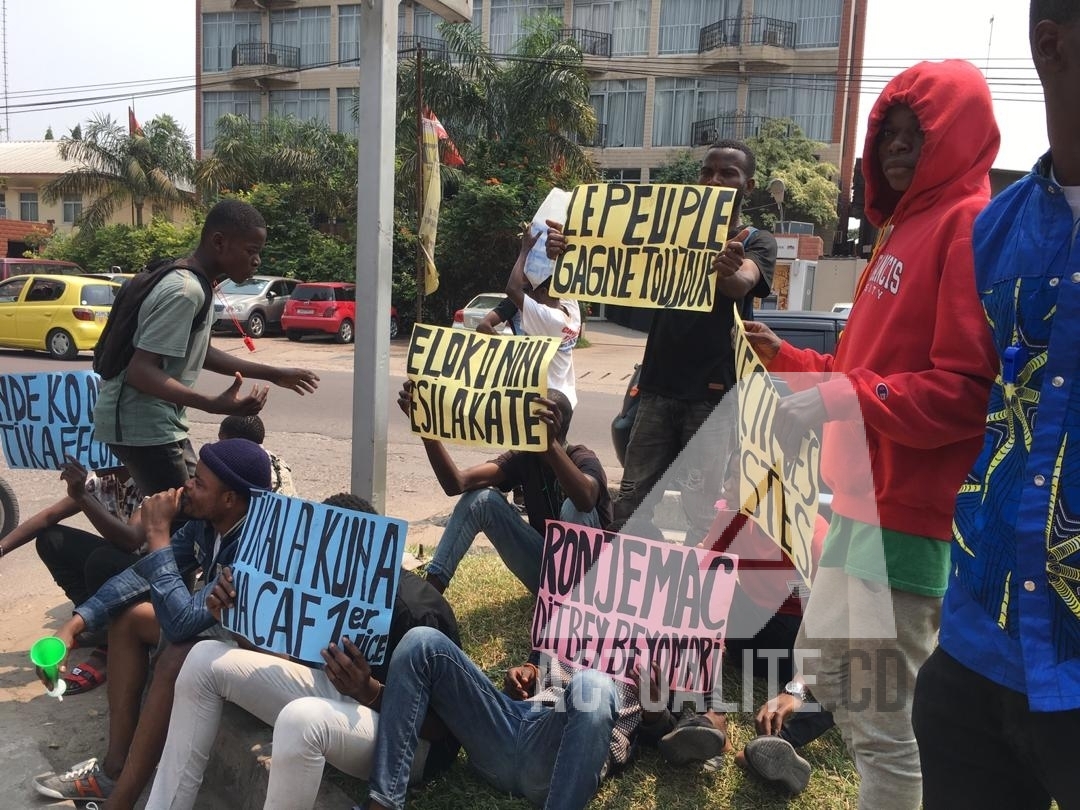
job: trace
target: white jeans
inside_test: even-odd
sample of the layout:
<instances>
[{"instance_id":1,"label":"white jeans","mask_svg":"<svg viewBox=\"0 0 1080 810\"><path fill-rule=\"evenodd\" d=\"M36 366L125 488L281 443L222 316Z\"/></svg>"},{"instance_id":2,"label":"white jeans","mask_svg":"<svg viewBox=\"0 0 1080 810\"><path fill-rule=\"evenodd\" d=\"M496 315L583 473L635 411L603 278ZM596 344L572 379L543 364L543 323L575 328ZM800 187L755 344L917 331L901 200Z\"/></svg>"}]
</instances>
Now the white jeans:
<instances>
[{"instance_id":1,"label":"white jeans","mask_svg":"<svg viewBox=\"0 0 1080 810\"><path fill-rule=\"evenodd\" d=\"M274 727L270 778L264 810L302 810L314 806L326 761L349 775L367 779L369 775L379 714L338 693L322 671L262 653L243 650L219 641L202 641L192 648L177 679L168 737L146 807L150 810L186 810L193 809L219 725L224 701L232 702ZM429 745L421 740L413 770L416 782L422 775Z\"/></svg>"}]
</instances>

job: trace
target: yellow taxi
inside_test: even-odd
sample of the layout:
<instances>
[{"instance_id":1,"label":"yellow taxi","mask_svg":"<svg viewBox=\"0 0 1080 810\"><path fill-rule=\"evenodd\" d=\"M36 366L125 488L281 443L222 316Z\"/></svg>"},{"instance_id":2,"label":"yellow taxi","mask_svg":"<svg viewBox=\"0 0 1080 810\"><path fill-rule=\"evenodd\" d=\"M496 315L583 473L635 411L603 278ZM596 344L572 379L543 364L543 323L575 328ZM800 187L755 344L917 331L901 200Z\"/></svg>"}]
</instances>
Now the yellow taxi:
<instances>
[{"instance_id":1,"label":"yellow taxi","mask_svg":"<svg viewBox=\"0 0 1080 810\"><path fill-rule=\"evenodd\" d=\"M45 350L54 358L67 360L74 359L80 351L92 351L98 342L120 284L97 278L72 275L34 275L14 276L0 283L0 347Z\"/></svg>"}]
</instances>

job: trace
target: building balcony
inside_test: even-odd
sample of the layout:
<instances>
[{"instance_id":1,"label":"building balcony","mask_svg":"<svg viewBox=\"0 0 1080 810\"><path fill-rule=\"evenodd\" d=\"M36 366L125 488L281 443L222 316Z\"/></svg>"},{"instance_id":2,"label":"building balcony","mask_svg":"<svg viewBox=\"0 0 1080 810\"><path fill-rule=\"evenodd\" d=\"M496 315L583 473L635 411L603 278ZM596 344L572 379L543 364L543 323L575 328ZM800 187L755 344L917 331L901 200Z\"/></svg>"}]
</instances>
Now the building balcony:
<instances>
[{"instance_id":1,"label":"building balcony","mask_svg":"<svg viewBox=\"0 0 1080 810\"><path fill-rule=\"evenodd\" d=\"M444 40L418 35L398 35L398 59L413 58L422 49L424 60L446 62L450 61L449 50Z\"/></svg>"},{"instance_id":2,"label":"building balcony","mask_svg":"<svg viewBox=\"0 0 1080 810\"><path fill-rule=\"evenodd\" d=\"M760 61L787 61L788 56L775 52L794 50L796 41L796 23L767 17L738 17L724 19L701 28L699 35L699 54L713 56L717 61L733 58L731 51L738 48L741 59L749 58ZM747 49L753 49L756 53L747 53Z\"/></svg>"},{"instance_id":3,"label":"building balcony","mask_svg":"<svg viewBox=\"0 0 1080 810\"><path fill-rule=\"evenodd\" d=\"M296 6L299 0L232 0L232 7L235 9L243 9L261 11L266 11L272 8L287 8Z\"/></svg>"},{"instance_id":4,"label":"building balcony","mask_svg":"<svg viewBox=\"0 0 1080 810\"><path fill-rule=\"evenodd\" d=\"M691 138L690 142L692 146L708 146L719 140L726 139L744 140L757 136L762 126L770 119L766 116L749 114L739 111L724 112L718 116L693 122L691 126Z\"/></svg>"},{"instance_id":5,"label":"building balcony","mask_svg":"<svg viewBox=\"0 0 1080 810\"><path fill-rule=\"evenodd\" d=\"M576 43L584 55L607 58L611 56L612 34L592 30L576 28L563 28L559 33L558 42L571 41Z\"/></svg>"},{"instance_id":6,"label":"building balcony","mask_svg":"<svg viewBox=\"0 0 1080 810\"><path fill-rule=\"evenodd\" d=\"M247 81L261 87L268 83L291 85L299 81L299 75L293 72L300 69L300 49L296 47L262 42L249 42L236 44L231 51L231 78L237 81Z\"/></svg>"}]
</instances>

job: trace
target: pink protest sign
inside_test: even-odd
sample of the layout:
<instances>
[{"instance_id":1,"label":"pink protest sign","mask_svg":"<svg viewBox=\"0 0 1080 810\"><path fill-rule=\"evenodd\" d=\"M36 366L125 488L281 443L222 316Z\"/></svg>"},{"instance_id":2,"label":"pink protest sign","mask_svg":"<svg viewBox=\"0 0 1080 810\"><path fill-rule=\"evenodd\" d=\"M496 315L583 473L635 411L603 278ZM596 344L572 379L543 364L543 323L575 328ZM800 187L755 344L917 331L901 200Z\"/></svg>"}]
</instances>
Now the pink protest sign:
<instances>
[{"instance_id":1,"label":"pink protest sign","mask_svg":"<svg viewBox=\"0 0 1080 810\"><path fill-rule=\"evenodd\" d=\"M631 674L642 663L648 672L654 662L673 691L710 693L719 670L728 616L736 582L737 558L733 555L630 536L557 521L548 521L537 602L532 627L532 647L575 667L597 669L620 681L632 682Z\"/></svg>"}]
</instances>

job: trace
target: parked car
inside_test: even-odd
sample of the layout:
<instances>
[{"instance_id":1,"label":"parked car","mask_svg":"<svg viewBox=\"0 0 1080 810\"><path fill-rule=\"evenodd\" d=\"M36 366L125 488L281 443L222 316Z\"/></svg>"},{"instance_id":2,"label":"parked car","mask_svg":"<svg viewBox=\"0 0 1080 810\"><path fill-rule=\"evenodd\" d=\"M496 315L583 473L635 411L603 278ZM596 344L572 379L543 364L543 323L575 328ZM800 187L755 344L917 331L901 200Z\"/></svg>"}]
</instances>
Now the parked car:
<instances>
[{"instance_id":1,"label":"parked car","mask_svg":"<svg viewBox=\"0 0 1080 810\"><path fill-rule=\"evenodd\" d=\"M496 292L478 294L463 308L455 312L452 327L475 331L477 326L486 315L506 298L505 293ZM495 331L504 334L512 334L512 330L508 322L503 322Z\"/></svg>"},{"instance_id":2,"label":"parked car","mask_svg":"<svg viewBox=\"0 0 1080 810\"><path fill-rule=\"evenodd\" d=\"M298 283L295 279L273 276L256 275L242 282L226 280L215 289L213 331L237 331L236 324L240 324L246 334L254 338L262 337L269 329L281 329L281 319L288 300Z\"/></svg>"},{"instance_id":3,"label":"parked car","mask_svg":"<svg viewBox=\"0 0 1080 810\"><path fill-rule=\"evenodd\" d=\"M281 317L281 324L289 341L299 341L306 334L331 334L338 343L350 343L354 340L355 312L355 284L340 282L309 282L298 284L294 289ZM399 330L397 307L391 306L390 321L390 339L396 338Z\"/></svg>"},{"instance_id":4,"label":"parked car","mask_svg":"<svg viewBox=\"0 0 1080 810\"><path fill-rule=\"evenodd\" d=\"M848 317L847 313L776 310L761 310L755 312L754 319L767 325L781 338L797 348L809 348L824 354L833 354ZM611 426L612 441L620 464L624 464L625 452L638 404L638 385L640 374L640 365L636 365L626 390L622 405ZM782 394L786 386L778 380Z\"/></svg>"},{"instance_id":5,"label":"parked car","mask_svg":"<svg viewBox=\"0 0 1080 810\"><path fill-rule=\"evenodd\" d=\"M48 351L55 359L73 360L80 351L90 351L96 346L120 284L99 279L76 276L50 275L17 275L0 283L0 346Z\"/></svg>"},{"instance_id":6,"label":"parked car","mask_svg":"<svg viewBox=\"0 0 1080 810\"><path fill-rule=\"evenodd\" d=\"M114 272L111 271L107 272L96 272L84 274L84 277L101 279L118 283L122 285L135 276L135 273Z\"/></svg>"},{"instance_id":7,"label":"parked car","mask_svg":"<svg viewBox=\"0 0 1080 810\"><path fill-rule=\"evenodd\" d=\"M64 275L80 275L85 272L78 264L66 261L35 258L0 258L0 281L15 275L41 274Z\"/></svg>"}]
</instances>

